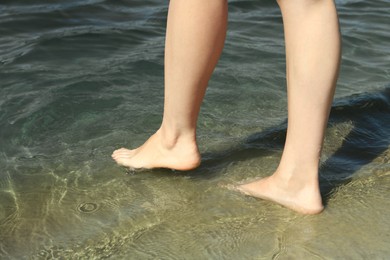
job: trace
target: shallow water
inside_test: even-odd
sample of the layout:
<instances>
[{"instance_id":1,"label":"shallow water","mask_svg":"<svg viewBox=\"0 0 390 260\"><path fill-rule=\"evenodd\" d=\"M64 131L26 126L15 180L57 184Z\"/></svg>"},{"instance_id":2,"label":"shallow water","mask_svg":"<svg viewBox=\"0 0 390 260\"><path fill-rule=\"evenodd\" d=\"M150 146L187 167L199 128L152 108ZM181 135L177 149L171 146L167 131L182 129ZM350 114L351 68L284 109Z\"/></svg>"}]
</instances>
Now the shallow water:
<instances>
[{"instance_id":1,"label":"shallow water","mask_svg":"<svg viewBox=\"0 0 390 260\"><path fill-rule=\"evenodd\" d=\"M167 3L158 1L107 1L99 0L47 1L39 0L33 4L22 1L3 1L0 5L0 195L0 259L81 258L176 259L385 259L389 257L390 208L388 201L390 193L390 134L390 35L389 31L390 1L337 1L343 37L343 61L336 96L326 137L321 170L321 187L327 209L319 216L301 216L274 204L243 196L222 188L225 184L270 175L277 165L285 135L286 105L283 33L279 10L273 1L229 1L229 30L224 52L211 81L200 116L198 133L203 159L200 169L186 173L158 170L130 174L114 164L110 157L112 151L120 146L134 147L141 144L160 124L163 101L163 53Z\"/></svg>"}]
</instances>

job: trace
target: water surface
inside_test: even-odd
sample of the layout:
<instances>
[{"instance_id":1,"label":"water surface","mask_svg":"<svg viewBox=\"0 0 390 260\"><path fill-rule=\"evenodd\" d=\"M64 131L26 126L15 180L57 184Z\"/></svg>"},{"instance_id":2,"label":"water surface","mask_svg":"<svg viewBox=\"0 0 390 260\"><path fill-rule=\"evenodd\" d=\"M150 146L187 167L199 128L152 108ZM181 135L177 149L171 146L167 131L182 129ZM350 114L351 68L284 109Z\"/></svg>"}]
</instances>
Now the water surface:
<instances>
[{"instance_id":1,"label":"water surface","mask_svg":"<svg viewBox=\"0 0 390 260\"><path fill-rule=\"evenodd\" d=\"M371 1L343 0L337 1L343 38L342 68L325 143L321 171L321 186L326 208L320 216L302 216L276 205L237 194L221 187L226 184L270 175L276 168L284 142L286 123L285 63L281 15L274 1L229 1L229 29L224 52L211 81L200 116L198 134L203 160L200 168L186 173L158 170L130 174L114 164L109 154L120 146L137 147L160 126L163 101L163 56L167 3L158 1L112 1L96 0L48 1L40 0L33 3L24 1L2 1L0 7L0 258L9 259L75 258L156 259L385 259L389 256L390 209L388 201L390 194L389 144L390 140L390 37L389 29L390 0Z\"/></svg>"}]
</instances>

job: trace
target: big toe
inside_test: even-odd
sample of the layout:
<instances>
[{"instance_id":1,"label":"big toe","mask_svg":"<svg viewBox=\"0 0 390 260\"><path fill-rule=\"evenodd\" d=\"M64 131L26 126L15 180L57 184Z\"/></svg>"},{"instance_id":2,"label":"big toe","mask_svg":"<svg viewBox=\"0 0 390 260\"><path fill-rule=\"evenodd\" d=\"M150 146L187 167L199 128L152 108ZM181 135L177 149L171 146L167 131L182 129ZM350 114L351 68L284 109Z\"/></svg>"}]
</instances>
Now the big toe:
<instances>
[{"instance_id":1,"label":"big toe","mask_svg":"<svg viewBox=\"0 0 390 260\"><path fill-rule=\"evenodd\" d=\"M255 183L246 183L248 184L243 184L236 186L236 190L246 195L249 195L254 196L254 192L255 194L258 188L259 187L256 187Z\"/></svg>"},{"instance_id":2,"label":"big toe","mask_svg":"<svg viewBox=\"0 0 390 260\"><path fill-rule=\"evenodd\" d=\"M121 156L125 155L127 156L131 156L133 155L135 150L130 150L125 148L121 148L116 150L111 154L114 156Z\"/></svg>"}]
</instances>

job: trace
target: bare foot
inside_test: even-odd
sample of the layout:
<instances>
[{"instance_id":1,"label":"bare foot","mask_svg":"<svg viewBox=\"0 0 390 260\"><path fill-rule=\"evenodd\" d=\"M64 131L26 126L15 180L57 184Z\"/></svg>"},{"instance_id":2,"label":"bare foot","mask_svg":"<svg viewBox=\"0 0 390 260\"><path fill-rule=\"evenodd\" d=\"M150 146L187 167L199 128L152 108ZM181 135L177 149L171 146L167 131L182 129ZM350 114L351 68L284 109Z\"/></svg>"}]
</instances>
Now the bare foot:
<instances>
[{"instance_id":1,"label":"bare foot","mask_svg":"<svg viewBox=\"0 0 390 260\"><path fill-rule=\"evenodd\" d=\"M275 202L283 206L302 214L317 214L323 211L322 199L319 190L318 184L310 185L305 185L293 183L287 183L273 175L268 177L236 187L237 190L247 195Z\"/></svg>"},{"instance_id":2,"label":"bare foot","mask_svg":"<svg viewBox=\"0 0 390 260\"><path fill-rule=\"evenodd\" d=\"M112 157L118 164L133 169L143 169L162 168L166 168L184 171L196 168L200 163L200 155L196 144L194 140L183 138L178 138L173 142L167 142L161 137L163 136L160 131L158 131L148 139L143 145L136 149L131 150L124 148L113 151Z\"/></svg>"}]
</instances>

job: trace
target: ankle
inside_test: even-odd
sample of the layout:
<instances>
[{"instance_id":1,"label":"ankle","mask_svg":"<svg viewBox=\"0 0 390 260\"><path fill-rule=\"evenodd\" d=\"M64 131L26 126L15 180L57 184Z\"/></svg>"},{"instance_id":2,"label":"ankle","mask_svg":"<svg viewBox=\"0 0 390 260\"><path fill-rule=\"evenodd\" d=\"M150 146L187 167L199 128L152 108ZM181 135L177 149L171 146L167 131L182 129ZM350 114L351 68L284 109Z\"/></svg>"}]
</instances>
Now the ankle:
<instances>
[{"instance_id":1,"label":"ankle","mask_svg":"<svg viewBox=\"0 0 390 260\"><path fill-rule=\"evenodd\" d=\"M304 165L294 165L294 164L286 166L287 165L280 164L276 171L272 176L273 178L286 187L294 187L298 189L302 189L308 187L318 187L319 183L318 172L318 166L314 164Z\"/></svg>"},{"instance_id":2,"label":"ankle","mask_svg":"<svg viewBox=\"0 0 390 260\"><path fill-rule=\"evenodd\" d=\"M161 126L159 130L158 130L156 134L160 136L161 142L161 144L164 148L169 150L174 148L175 147L183 145L186 146L196 146L196 138L195 131L186 131L175 129L171 129L167 127L163 126Z\"/></svg>"}]
</instances>

